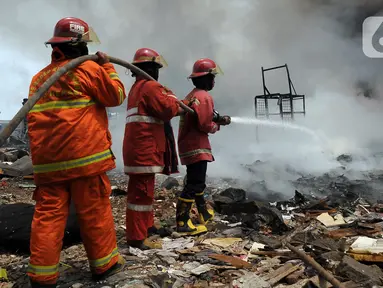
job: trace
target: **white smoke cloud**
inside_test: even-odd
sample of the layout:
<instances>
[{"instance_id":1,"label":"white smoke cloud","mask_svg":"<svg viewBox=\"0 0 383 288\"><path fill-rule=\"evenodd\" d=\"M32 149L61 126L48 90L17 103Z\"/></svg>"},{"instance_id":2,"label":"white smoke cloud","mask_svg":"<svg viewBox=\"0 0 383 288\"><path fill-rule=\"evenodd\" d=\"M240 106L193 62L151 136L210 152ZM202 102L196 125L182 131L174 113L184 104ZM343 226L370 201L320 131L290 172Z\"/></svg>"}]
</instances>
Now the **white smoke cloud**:
<instances>
[{"instance_id":1,"label":"white smoke cloud","mask_svg":"<svg viewBox=\"0 0 383 288\"><path fill-rule=\"evenodd\" d=\"M380 98L373 100L356 97L355 83L360 80L369 82L375 89L376 94L380 97L382 75L381 60L369 59L361 51L361 21L365 16L377 14L382 7L381 1L287 0L191 0L187 1L165 0L112 0L77 1L19 0L17 4L3 3L0 20L1 60L1 75L3 82L0 93L2 119L10 119L21 106L21 100L27 95L30 78L50 62L50 48L45 48L43 44L52 34L55 23L62 17L73 16L82 18L94 28L103 43L97 47L90 47L92 51L100 50L119 58L130 60L137 48L144 47L154 48L164 55L170 67L161 71L160 82L169 87L182 99L192 88L192 83L186 80L194 60L203 57L211 57L223 68L225 75L216 79L216 87L212 93L219 113L237 116L254 117L254 96L262 92L260 67L288 64L298 93L307 94L307 114L305 118L297 117L296 122L325 134L330 140L330 150L336 153L353 152L363 156L377 151L383 137L379 132L383 117L380 112L382 105ZM255 126L232 124L211 137L216 162L209 165L209 176L234 176L247 180L254 176L244 172L241 165L251 163L257 160L269 160L272 165L257 176L271 184L291 177L282 171L289 165L306 172L321 173L338 166L332 154L327 153L323 143L318 143L311 137L300 132L277 128L259 127L259 144L255 136ZM124 114L111 123L115 153L118 158L119 169L122 167L121 152L124 127ZM270 92L285 92L287 79L281 76L270 74ZM125 75L125 69L117 68L128 92L132 82L130 75ZM178 128L178 119L174 119L173 124L176 132ZM275 171L279 171L280 179L276 181ZM125 111L125 104L115 110Z\"/></svg>"}]
</instances>

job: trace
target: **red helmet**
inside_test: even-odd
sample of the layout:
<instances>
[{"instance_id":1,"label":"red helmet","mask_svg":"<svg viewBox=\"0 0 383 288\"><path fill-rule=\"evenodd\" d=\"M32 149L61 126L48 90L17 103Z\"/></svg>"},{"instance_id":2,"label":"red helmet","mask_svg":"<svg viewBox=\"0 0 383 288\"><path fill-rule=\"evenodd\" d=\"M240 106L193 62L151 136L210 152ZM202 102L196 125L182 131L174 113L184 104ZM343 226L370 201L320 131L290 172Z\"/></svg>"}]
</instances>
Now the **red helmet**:
<instances>
[{"instance_id":1,"label":"red helmet","mask_svg":"<svg viewBox=\"0 0 383 288\"><path fill-rule=\"evenodd\" d=\"M189 76L188 78L194 78L202 76L209 74L213 74L215 75L219 74L223 75L223 72L219 66L212 60L208 58L203 58L198 60L194 63L192 72Z\"/></svg>"},{"instance_id":2,"label":"red helmet","mask_svg":"<svg viewBox=\"0 0 383 288\"><path fill-rule=\"evenodd\" d=\"M133 64L141 63L146 62L153 62L157 63L161 67L166 67L168 66L166 61L165 60L159 53L152 49L148 48L141 48L136 51L136 52L133 59Z\"/></svg>"},{"instance_id":3,"label":"red helmet","mask_svg":"<svg viewBox=\"0 0 383 288\"><path fill-rule=\"evenodd\" d=\"M53 37L44 44L51 44L71 42L87 42L100 43L100 42L96 34L90 26L84 21L78 18L72 17L67 17L58 21L55 26Z\"/></svg>"}]
</instances>

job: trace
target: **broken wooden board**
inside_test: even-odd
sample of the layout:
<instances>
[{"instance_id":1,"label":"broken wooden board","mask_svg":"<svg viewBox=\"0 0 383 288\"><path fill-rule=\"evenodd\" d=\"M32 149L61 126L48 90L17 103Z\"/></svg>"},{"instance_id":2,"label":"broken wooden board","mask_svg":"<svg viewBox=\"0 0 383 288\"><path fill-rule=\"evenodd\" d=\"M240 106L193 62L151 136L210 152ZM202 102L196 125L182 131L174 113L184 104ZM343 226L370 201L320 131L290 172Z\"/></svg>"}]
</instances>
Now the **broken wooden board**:
<instances>
[{"instance_id":1,"label":"broken wooden board","mask_svg":"<svg viewBox=\"0 0 383 288\"><path fill-rule=\"evenodd\" d=\"M382 229L381 227L376 225L377 226L372 229L354 228L344 228L326 232L325 235L334 239L340 239L345 237L349 237L361 235L366 236L372 236L377 233L381 233Z\"/></svg>"},{"instance_id":2,"label":"broken wooden board","mask_svg":"<svg viewBox=\"0 0 383 288\"><path fill-rule=\"evenodd\" d=\"M250 268L253 266L252 264L240 259L236 257L226 255L218 254L213 254L209 255L209 258L215 259L223 262L228 263L237 268Z\"/></svg>"},{"instance_id":3,"label":"broken wooden board","mask_svg":"<svg viewBox=\"0 0 383 288\"><path fill-rule=\"evenodd\" d=\"M300 266L298 265L294 265L291 263L286 263L286 264L274 271L262 278L267 281L268 281L269 284L273 286L286 277L300 268Z\"/></svg>"},{"instance_id":4,"label":"broken wooden board","mask_svg":"<svg viewBox=\"0 0 383 288\"><path fill-rule=\"evenodd\" d=\"M302 268L294 272L287 276L286 277L286 282L291 285L297 283L304 274L304 269L302 266Z\"/></svg>"},{"instance_id":5,"label":"broken wooden board","mask_svg":"<svg viewBox=\"0 0 383 288\"><path fill-rule=\"evenodd\" d=\"M294 253L289 250L280 251L276 250L272 250L274 251L252 251L251 253L252 255L263 256L267 256L272 258L274 257L281 256L285 256L293 258L297 258L295 253Z\"/></svg>"},{"instance_id":6,"label":"broken wooden board","mask_svg":"<svg viewBox=\"0 0 383 288\"><path fill-rule=\"evenodd\" d=\"M371 254L353 253L347 253L347 255L351 257L357 261L362 262L376 262L383 263L383 254Z\"/></svg>"}]
</instances>

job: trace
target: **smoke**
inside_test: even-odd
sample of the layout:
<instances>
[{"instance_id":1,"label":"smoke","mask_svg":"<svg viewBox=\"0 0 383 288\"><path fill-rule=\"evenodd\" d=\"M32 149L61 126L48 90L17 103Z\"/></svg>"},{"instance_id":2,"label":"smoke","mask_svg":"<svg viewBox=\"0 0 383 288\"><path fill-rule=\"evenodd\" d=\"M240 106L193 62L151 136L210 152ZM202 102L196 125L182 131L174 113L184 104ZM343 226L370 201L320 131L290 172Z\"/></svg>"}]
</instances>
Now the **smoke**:
<instances>
[{"instance_id":1,"label":"smoke","mask_svg":"<svg viewBox=\"0 0 383 288\"><path fill-rule=\"evenodd\" d=\"M307 95L307 117L296 117L296 123L306 126L329 138L332 151L339 153L352 153L365 158L379 151L383 136L380 130L382 101L380 96L382 79L382 61L378 59L369 59L362 53L361 40L362 22L366 16L379 15L383 7L382 1L288 0L235 0L191 0L187 1L165 0L140 1L136 0L79 0L75 1L21 0L16 4L3 3L0 20L1 60L1 76L4 83L1 88L1 119L10 119L20 107L22 99L27 95L31 77L50 61L50 48L45 48L43 44L53 33L53 28L58 19L67 16L81 17L94 28L102 42L101 46L90 47L93 52L100 50L119 58L130 60L137 48L148 47L158 50L169 63L169 67L161 71L160 82L169 87L182 99L192 88L192 83L186 79L195 60L202 57L210 57L218 62L226 74L216 79L216 87L212 93L217 110L222 114L246 117L254 117L254 96L262 93L261 73L259 68L288 64L297 93ZM299 132L276 128L262 127L258 128L259 144L256 140L256 127L234 124L223 129L211 138L216 162L209 165L208 176L237 177L243 180L265 180L274 188L283 192L283 182L291 177L291 168L306 173L323 173L339 166L332 153L325 153L324 145ZM121 153L124 128L125 104L113 110L123 113L111 122L111 126L117 163L122 168ZM271 92L286 92L287 80L284 74L270 72L268 87ZM268 166L254 176L243 171L243 164L250 164L257 160L268 161ZM132 82L130 75L125 75L125 69L117 68L128 92ZM377 164L370 161L357 164L359 169L375 168ZM373 100L360 97L366 89L373 93ZM178 130L178 119L173 121L174 130Z\"/></svg>"}]
</instances>

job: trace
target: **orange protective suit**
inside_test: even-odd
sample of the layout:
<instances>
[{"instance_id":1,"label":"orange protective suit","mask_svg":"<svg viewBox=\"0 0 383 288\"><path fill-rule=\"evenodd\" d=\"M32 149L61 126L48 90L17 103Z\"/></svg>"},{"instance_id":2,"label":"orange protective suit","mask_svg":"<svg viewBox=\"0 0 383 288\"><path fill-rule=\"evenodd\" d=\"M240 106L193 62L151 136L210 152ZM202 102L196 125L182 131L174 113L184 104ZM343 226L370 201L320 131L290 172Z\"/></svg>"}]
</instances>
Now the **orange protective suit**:
<instances>
[{"instance_id":1,"label":"orange protective suit","mask_svg":"<svg viewBox=\"0 0 383 288\"><path fill-rule=\"evenodd\" d=\"M176 97L171 91L155 81L148 81L138 77L130 91L128 98L128 107L123 148L124 166L125 173L129 175L126 218L126 236L128 241L133 240L145 240L147 236L147 231L153 224L153 206L154 195L155 173L164 173L165 163L164 155L165 155L167 143L164 126L164 122L170 121L173 117L177 115L179 106Z\"/></svg>"},{"instance_id":2,"label":"orange protective suit","mask_svg":"<svg viewBox=\"0 0 383 288\"><path fill-rule=\"evenodd\" d=\"M42 284L53 284L57 282L59 260L66 220L71 199L74 202L79 220L82 238L93 274L100 274L106 271L117 262L119 255L117 249L113 218L109 196L111 192L110 182L105 172L115 168L114 157L111 149L111 137L108 127L108 120L105 107L120 106L126 97L123 86L112 64L108 63L101 66L92 61L87 61L76 68L62 76L37 103L28 114L28 130L35 181L37 188L34 194L36 204L31 233L31 254L28 274L32 281ZM29 95L32 96L53 73L68 62L63 56L57 59L52 55L52 62L32 78Z\"/></svg>"}]
</instances>

